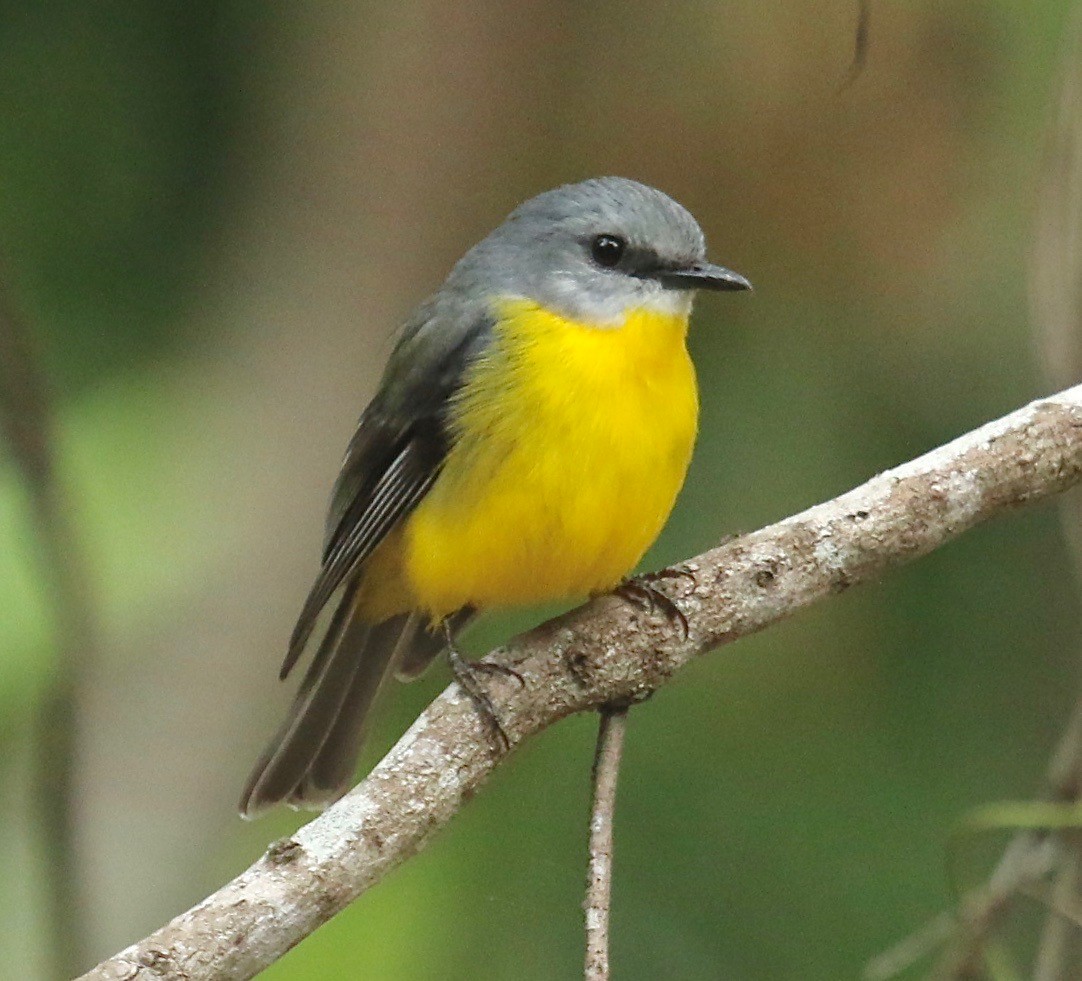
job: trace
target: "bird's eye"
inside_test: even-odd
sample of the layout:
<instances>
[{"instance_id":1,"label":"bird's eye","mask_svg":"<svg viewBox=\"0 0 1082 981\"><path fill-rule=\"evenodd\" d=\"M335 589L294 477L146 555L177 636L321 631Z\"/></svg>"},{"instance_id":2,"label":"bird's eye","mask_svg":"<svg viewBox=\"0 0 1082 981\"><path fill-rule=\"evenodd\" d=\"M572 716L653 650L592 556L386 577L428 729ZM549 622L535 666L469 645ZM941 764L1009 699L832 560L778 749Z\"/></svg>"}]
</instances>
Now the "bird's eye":
<instances>
[{"instance_id":1,"label":"bird's eye","mask_svg":"<svg viewBox=\"0 0 1082 981\"><path fill-rule=\"evenodd\" d=\"M624 239L610 234L602 234L595 237L591 243L591 254L595 262L606 268L611 268L617 265L624 253L626 246Z\"/></svg>"}]
</instances>

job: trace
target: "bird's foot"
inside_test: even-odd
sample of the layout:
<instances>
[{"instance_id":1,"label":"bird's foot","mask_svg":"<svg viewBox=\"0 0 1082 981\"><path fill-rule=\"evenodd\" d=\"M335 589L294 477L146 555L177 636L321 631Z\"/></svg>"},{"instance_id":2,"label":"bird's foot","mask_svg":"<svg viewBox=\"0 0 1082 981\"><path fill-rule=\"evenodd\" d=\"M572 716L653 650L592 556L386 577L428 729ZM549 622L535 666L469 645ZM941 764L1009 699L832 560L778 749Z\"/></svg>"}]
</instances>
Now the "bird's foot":
<instances>
[{"instance_id":1,"label":"bird's foot","mask_svg":"<svg viewBox=\"0 0 1082 981\"><path fill-rule=\"evenodd\" d=\"M689 570L677 567L669 567L664 569L644 574L626 580L615 589L614 593L639 608L651 614L661 612L672 622L679 626L684 640L689 637L689 622L687 617L670 597L653 584L675 578L685 578L695 582L695 576Z\"/></svg>"},{"instance_id":2,"label":"bird's foot","mask_svg":"<svg viewBox=\"0 0 1082 981\"><path fill-rule=\"evenodd\" d=\"M465 663L472 672L513 678L523 689L526 683L523 675L515 669L503 664L480 660L473 660L463 659Z\"/></svg>"},{"instance_id":3,"label":"bird's foot","mask_svg":"<svg viewBox=\"0 0 1082 981\"><path fill-rule=\"evenodd\" d=\"M510 740L501 722L498 714L490 698L479 679L481 675L498 674L513 677L524 687L525 681L520 673L504 665L481 661L471 661L464 657L450 640L447 647L449 665L456 681L471 700L483 723L501 750L505 752L510 749Z\"/></svg>"}]
</instances>

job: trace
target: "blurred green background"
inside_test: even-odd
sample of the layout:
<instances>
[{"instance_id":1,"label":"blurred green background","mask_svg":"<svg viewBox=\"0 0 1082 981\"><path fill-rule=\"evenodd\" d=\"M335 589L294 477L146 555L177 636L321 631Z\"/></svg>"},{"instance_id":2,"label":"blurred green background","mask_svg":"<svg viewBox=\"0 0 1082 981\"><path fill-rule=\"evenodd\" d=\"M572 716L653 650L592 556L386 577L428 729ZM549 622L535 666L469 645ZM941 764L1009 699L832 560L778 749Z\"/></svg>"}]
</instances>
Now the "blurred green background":
<instances>
[{"instance_id":1,"label":"blurred green background","mask_svg":"<svg viewBox=\"0 0 1082 981\"><path fill-rule=\"evenodd\" d=\"M675 560L826 498L1046 391L1037 368L1026 300L1025 264L1068 4L969 0L875 3L866 71L842 91L858 11L848 0L630 3L559 0L304 4L154 0L0 2L0 247L13 296L38 335L58 400L62 471L93 573L104 647L80 699L78 838L89 886L90 963L137 939L235 874L300 821L288 811L246 826L233 811L243 778L292 693L274 680L289 629L316 566L325 499L356 417L372 390L398 320L438 283L454 259L523 198L560 182L614 172L660 185L700 217L715 259L750 276L755 295L700 300L691 340L703 388L702 436L687 487L647 566ZM857 977L864 962L950 903L943 854L951 825L978 802L1033 795L1075 692L1080 618L1054 508L1043 506L980 529L923 561L701 660L632 716L617 819L613 960L618 978L830 979ZM579 973L585 824L595 720L576 717L526 747L427 851L266 972L273 979L567 978ZM54 667L53 623L25 489L12 462L0 457L0 934L5 977L45 977L43 841L26 803L33 711ZM387 698L365 758L371 765L448 679L444 668ZM466 639L479 652L537 617L492 618Z\"/></svg>"}]
</instances>

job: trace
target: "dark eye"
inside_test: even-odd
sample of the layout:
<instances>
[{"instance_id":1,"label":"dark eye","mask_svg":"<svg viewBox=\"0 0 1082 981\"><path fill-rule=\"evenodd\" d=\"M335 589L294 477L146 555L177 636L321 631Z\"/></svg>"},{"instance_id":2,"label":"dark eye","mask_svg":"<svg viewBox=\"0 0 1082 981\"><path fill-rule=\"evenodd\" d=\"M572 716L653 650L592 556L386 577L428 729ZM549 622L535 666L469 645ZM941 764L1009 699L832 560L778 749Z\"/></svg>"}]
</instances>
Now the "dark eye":
<instances>
[{"instance_id":1,"label":"dark eye","mask_svg":"<svg viewBox=\"0 0 1082 981\"><path fill-rule=\"evenodd\" d=\"M609 268L615 267L619 262L626 248L626 243L622 238L609 234L600 234L593 239L591 245L591 254L595 262L604 267Z\"/></svg>"}]
</instances>

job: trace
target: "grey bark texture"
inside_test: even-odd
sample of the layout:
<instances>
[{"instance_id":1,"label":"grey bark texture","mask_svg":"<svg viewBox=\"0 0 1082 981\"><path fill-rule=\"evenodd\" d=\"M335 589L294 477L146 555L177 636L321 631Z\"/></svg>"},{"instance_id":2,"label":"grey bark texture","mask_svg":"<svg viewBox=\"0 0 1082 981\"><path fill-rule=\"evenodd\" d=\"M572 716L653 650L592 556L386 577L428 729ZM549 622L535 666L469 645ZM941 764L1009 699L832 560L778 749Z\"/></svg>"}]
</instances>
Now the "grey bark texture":
<instances>
[{"instance_id":1,"label":"grey bark texture","mask_svg":"<svg viewBox=\"0 0 1082 981\"><path fill-rule=\"evenodd\" d=\"M628 708L624 707L603 708L599 713L599 727L592 776L593 790L588 839L588 857L585 895L583 905L586 937L584 971L585 981L607 981L610 977L610 925L613 870L615 805L618 779L627 724Z\"/></svg>"}]
</instances>

